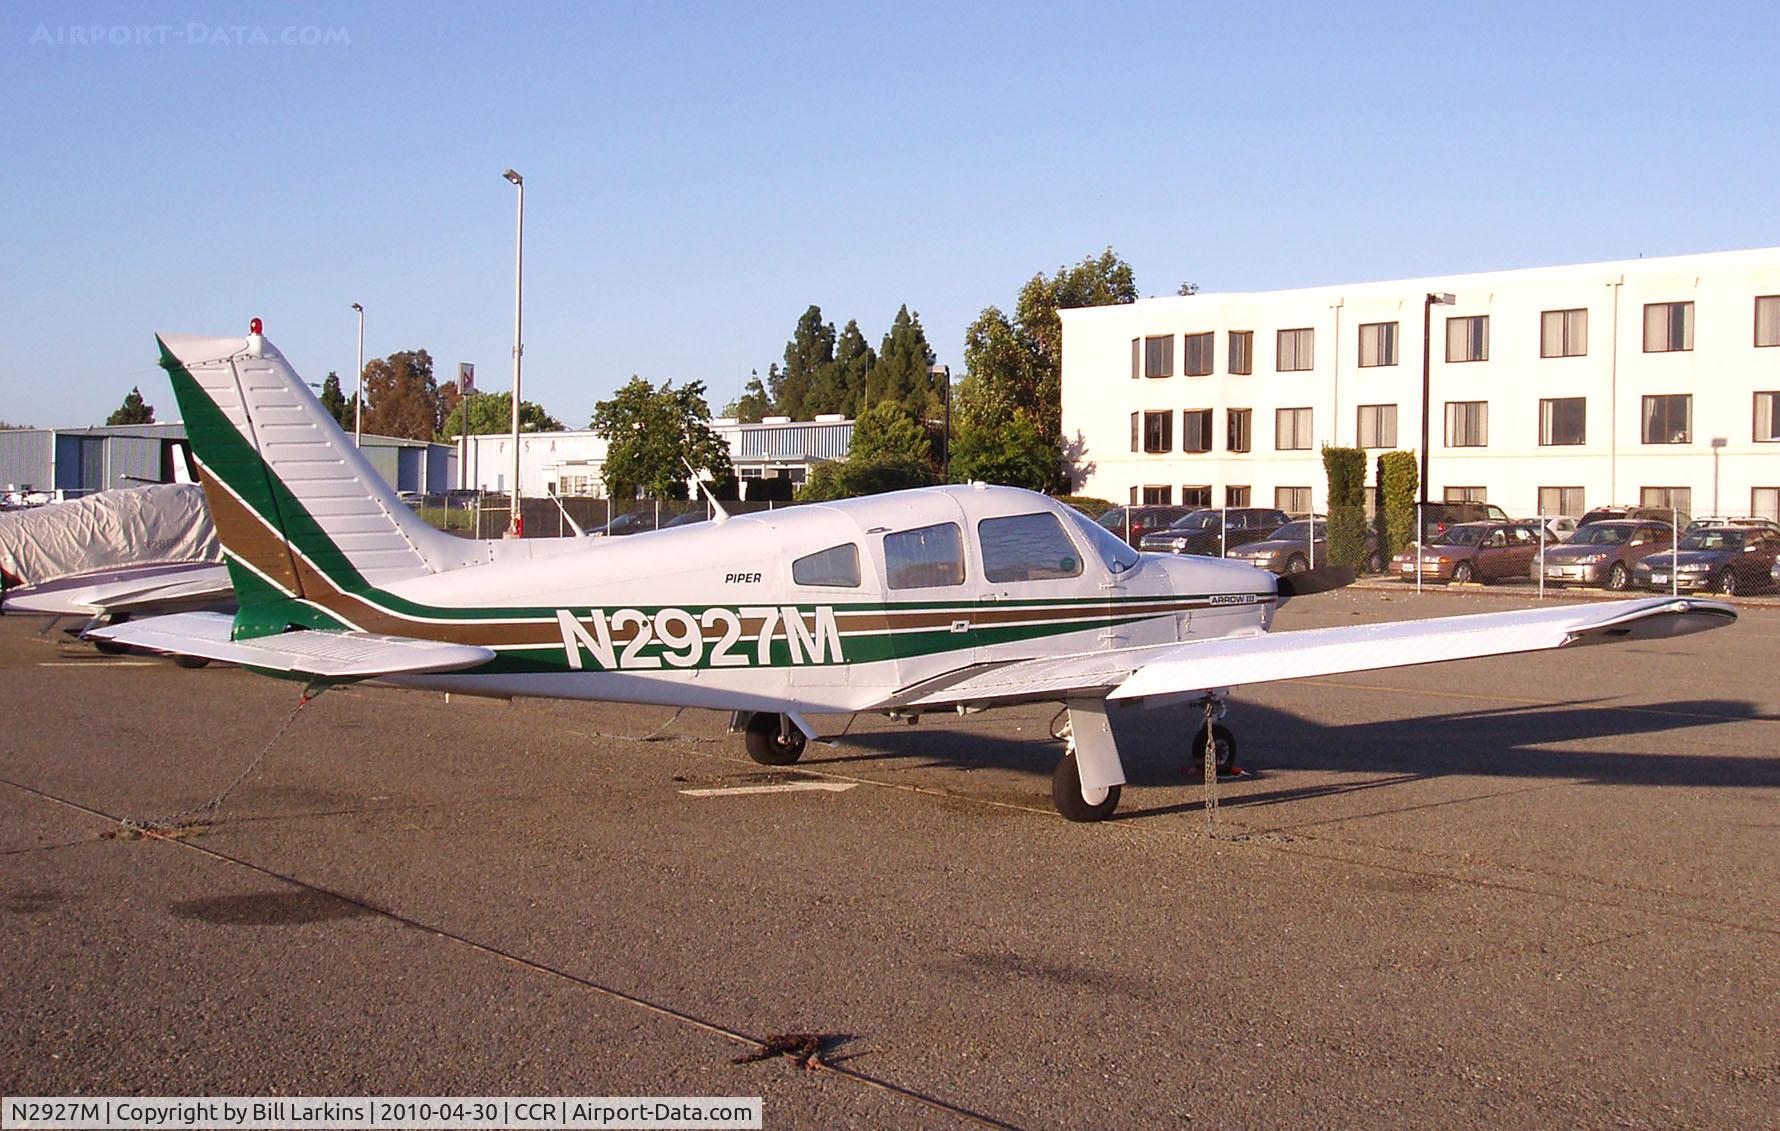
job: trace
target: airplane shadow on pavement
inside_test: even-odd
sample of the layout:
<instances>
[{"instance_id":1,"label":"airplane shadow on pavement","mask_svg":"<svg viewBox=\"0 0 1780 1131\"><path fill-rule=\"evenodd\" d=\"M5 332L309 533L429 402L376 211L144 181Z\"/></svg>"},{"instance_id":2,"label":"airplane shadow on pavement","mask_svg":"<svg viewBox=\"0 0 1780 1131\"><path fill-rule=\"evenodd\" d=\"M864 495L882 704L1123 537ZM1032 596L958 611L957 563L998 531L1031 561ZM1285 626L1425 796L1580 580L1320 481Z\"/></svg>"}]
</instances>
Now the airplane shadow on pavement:
<instances>
[{"instance_id":1,"label":"airplane shadow on pavement","mask_svg":"<svg viewBox=\"0 0 1780 1131\"><path fill-rule=\"evenodd\" d=\"M1775 730L1774 752L1727 750L1722 737L1708 747L1695 744L1726 723L1780 723L1753 703L1719 699L1686 699L1624 708L1595 700L1457 711L1395 720L1328 725L1281 710L1233 700L1225 722L1237 736L1240 766L1265 777L1286 771L1386 775L1383 780L1311 785L1226 795L1223 805L1253 805L1454 775L1650 786L1780 788L1780 730ZM942 720L898 729L849 734L835 746L805 757L810 766L907 762L923 766L1007 770L1049 777L1063 746L1036 733L1030 740L947 726ZM1184 749L1201 722L1197 711L1183 708L1114 711L1112 719L1130 786L1172 786L1200 780ZM1664 736L1666 749L1565 749L1633 737ZM1167 810L1131 810L1126 817Z\"/></svg>"}]
</instances>

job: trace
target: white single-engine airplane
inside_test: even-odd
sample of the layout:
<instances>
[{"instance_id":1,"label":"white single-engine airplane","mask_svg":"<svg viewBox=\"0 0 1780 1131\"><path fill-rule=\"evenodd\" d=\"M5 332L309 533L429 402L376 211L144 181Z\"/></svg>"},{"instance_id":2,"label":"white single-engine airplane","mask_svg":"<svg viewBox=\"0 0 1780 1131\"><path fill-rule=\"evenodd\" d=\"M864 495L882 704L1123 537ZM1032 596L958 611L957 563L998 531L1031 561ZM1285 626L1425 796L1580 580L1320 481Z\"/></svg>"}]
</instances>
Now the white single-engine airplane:
<instances>
[{"instance_id":1,"label":"white single-engine airplane","mask_svg":"<svg viewBox=\"0 0 1780 1131\"><path fill-rule=\"evenodd\" d=\"M1283 578L1235 561L1139 553L1074 510L1033 492L978 484L928 488L756 514L618 539L467 541L432 529L399 500L254 323L245 339L165 335L159 339L238 598L237 614L195 612L128 622L89 633L130 647L241 664L270 674L319 682L364 680L490 696L538 696L722 709L739 713L749 754L762 764L789 765L803 753L811 713L875 711L904 716L1052 699L1067 706L1066 749L1052 780L1055 805L1070 820L1101 820L1113 813L1125 778L1108 719L1108 704L1199 703L1207 719L1191 749L1230 758L1235 739L1214 720L1233 685L1688 633L1731 623L1735 609L1709 600L1661 598L1268 634L1279 602L1351 580L1322 573Z\"/></svg>"}]
</instances>

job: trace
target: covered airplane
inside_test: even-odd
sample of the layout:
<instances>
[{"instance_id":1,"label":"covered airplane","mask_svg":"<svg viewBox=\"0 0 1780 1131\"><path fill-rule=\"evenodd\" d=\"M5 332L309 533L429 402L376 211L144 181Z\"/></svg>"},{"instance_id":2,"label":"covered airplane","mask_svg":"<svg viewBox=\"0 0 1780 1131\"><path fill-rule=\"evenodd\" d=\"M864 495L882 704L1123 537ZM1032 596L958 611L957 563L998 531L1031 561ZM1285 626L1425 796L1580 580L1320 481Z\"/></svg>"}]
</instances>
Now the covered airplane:
<instances>
[{"instance_id":1,"label":"covered airplane","mask_svg":"<svg viewBox=\"0 0 1780 1131\"><path fill-rule=\"evenodd\" d=\"M172 483L115 489L64 502L0 514L0 610L104 618L214 606L233 602L229 579L201 487L194 483Z\"/></svg>"},{"instance_id":2,"label":"covered airplane","mask_svg":"<svg viewBox=\"0 0 1780 1131\"><path fill-rule=\"evenodd\" d=\"M468 541L434 530L400 502L258 328L243 339L164 335L159 339L240 604L236 614L184 613L100 629L90 635L144 649L233 662L273 674L316 682L369 680L462 693L621 701L730 710L743 717L747 752L762 764L792 764L814 736L808 714L871 711L907 716L1055 700L1067 706L1066 749L1052 780L1055 805L1070 820L1101 820L1114 812L1125 777L1108 718L1109 704L1199 703L1207 722L1188 750L1228 759L1235 740L1215 719L1232 685L1688 633L1731 623L1735 609L1714 601L1662 598L1269 634L1279 602L1342 582L1323 573L1282 578L1239 562L1138 553L1070 508L1030 491L980 485L937 487L785 509L614 540Z\"/></svg>"}]
</instances>

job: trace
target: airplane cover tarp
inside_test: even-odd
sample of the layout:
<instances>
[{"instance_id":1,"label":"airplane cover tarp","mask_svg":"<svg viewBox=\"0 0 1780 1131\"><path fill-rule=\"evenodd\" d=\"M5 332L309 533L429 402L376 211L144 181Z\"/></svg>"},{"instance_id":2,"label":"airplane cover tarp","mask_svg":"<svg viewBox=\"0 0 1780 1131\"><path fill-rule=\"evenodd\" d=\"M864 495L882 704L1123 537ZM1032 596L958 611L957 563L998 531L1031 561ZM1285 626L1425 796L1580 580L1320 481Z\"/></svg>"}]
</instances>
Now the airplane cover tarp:
<instances>
[{"instance_id":1,"label":"airplane cover tarp","mask_svg":"<svg viewBox=\"0 0 1780 1131\"><path fill-rule=\"evenodd\" d=\"M222 561L221 549L200 486L193 484L160 484L102 492L71 501L0 514L0 571L7 587L46 584L66 577L136 566Z\"/></svg>"}]
</instances>

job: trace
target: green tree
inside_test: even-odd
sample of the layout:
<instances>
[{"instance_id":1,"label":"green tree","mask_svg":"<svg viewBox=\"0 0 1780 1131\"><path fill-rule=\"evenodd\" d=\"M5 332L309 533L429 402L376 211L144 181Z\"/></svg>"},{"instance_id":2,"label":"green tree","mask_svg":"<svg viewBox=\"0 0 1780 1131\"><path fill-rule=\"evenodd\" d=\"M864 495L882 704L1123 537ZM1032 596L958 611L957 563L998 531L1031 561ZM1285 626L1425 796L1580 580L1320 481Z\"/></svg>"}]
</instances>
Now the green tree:
<instances>
[{"instance_id":1,"label":"green tree","mask_svg":"<svg viewBox=\"0 0 1780 1131\"><path fill-rule=\"evenodd\" d=\"M808 419L812 414L807 405L813 394L818 400L824 396L824 385L833 379L835 332L833 323L823 323L820 307L812 304L799 319L792 339L787 344L784 356L785 366L774 375L769 369L769 389L777 412L797 419Z\"/></svg>"},{"instance_id":2,"label":"green tree","mask_svg":"<svg viewBox=\"0 0 1780 1131\"><path fill-rule=\"evenodd\" d=\"M943 378L931 373L936 357L927 341L918 316L910 313L906 304L901 306L881 344L875 364L870 368L867 380L867 407L886 401L899 402L910 416L918 420L936 419L943 411Z\"/></svg>"},{"instance_id":3,"label":"green tree","mask_svg":"<svg viewBox=\"0 0 1780 1131\"><path fill-rule=\"evenodd\" d=\"M330 371L324 380L319 398L321 405L337 423L347 430L352 430L354 422L348 413L351 406L343 392L337 371Z\"/></svg>"},{"instance_id":4,"label":"green tree","mask_svg":"<svg viewBox=\"0 0 1780 1131\"><path fill-rule=\"evenodd\" d=\"M1328 557L1333 564L1362 568L1365 560L1365 520L1364 505L1366 457L1363 449L1325 445L1321 450L1328 483Z\"/></svg>"},{"instance_id":5,"label":"green tree","mask_svg":"<svg viewBox=\"0 0 1780 1131\"><path fill-rule=\"evenodd\" d=\"M998 427L964 426L954 439L951 467L952 478L957 482L981 481L994 484L1022 487L1034 490L1050 490L1057 480L1059 457L1057 448L1041 434L1033 418L1024 414L1010 417Z\"/></svg>"},{"instance_id":6,"label":"green tree","mask_svg":"<svg viewBox=\"0 0 1780 1131\"><path fill-rule=\"evenodd\" d=\"M837 340L831 379L826 384L833 394L818 411L839 413L856 418L863 411L865 394L870 374L877 361L877 354L870 346L855 320L849 320Z\"/></svg>"},{"instance_id":7,"label":"green tree","mask_svg":"<svg viewBox=\"0 0 1780 1131\"><path fill-rule=\"evenodd\" d=\"M617 500L634 499L640 491L651 498L686 499L688 467L717 481L731 473L727 444L709 428L710 412L704 397L704 383L695 381L678 388L669 380L660 389L635 375L612 398L596 404L589 427L609 441L603 474L610 496Z\"/></svg>"},{"instance_id":8,"label":"green tree","mask_svg":"<svg viewBox=\"0 0 1780 1131\"><path fill-rule=\"evenodd\" d=\"M757 372L753 370L741 396L724 408L723 415L734 418L743 423L758 423L766 416L772 414L772 401ZM776 373L776 365L768 373Z\"/></svg>"},{"instance_id":9,"label":"green tree","mask_svg":"<svg viewBox=\"0 0 1780 1131\"><path fill-rule=\"evenodd\" d=\"M442 438L453 439L463 434L467 414L469 434L511 433L511 392L495 393L479 393L467 398L458 398L456 405L444 421L439 433ZM521 431L558 431L563 429L563 423L549 414L539 404L521 399Z\"/></svg>"},{"instance_id":10,"label":"green tree","mask_svg":"<svg viewBox=\"0 0 1780 1131\"><path fill-rule=\"evenodd\" d=\"M16 424L3 421L0 421L0 431L7 430L29 429L32 426L24 424Z\"/></svg>"},{"instance_id":11,"label":"green tree","mask_svg":"<svg viewBox=\"0 0 1780 1131\"><path fill-rule=\"evenodd\" d=\"M1020 289L1011 318L994 305L985 309L967 332L964 358L967 375L959 389L959 415L964 425L995 429L1015 416L1029 416L1048 444L1061 448L1061 309L1135 302L1138 294L1132 268L1109 247L1098 256L1089 256L1073 267L1061 267L1053 277L1038 272Z\"/></svg>"},{"instance_id":12,"label":"green tree","mask_svg":"<svg viewBox=\"0 0 1780 1131\"><path fill-rule=\"evenodd\" d=\"M857 418L849 448L849 459L864 462L891 460L931 464L932 458L931 441L926 429L896 400L884 400L872 405Z\"/></svg>"},{"instance_id":13,"label":"green tree","mask_svg":"<svg viewBox=\"0 0 1780 1131\"><path fill-rule=\"evenodd\" d=\"M438 419L439 390L433 375L433 362L428 351L422 350L396 352L385 359L374 359L366 364L364 376L365 404L362 429L367 433L431 441L434 437Z\"/></svg>"},{"instance_id":14,"label":"green tree","mask_svg":"<svg viewBox=\"0 0 1780 1131\"><path fill-rule=\"evenodd\" d=\"M1416 515L1419 472L1415 453L1406 451L1389 451L1378 457L1378 481L1382 518L1380 552L1387 562L1392 555L1414 545L1416 538Z\"/></svg>"},{"instance_id":15,"label":"green tree","mask_svg":"<svg viewBox=\"0 0 1780 1131\"><path fill-rule=\"evenodd\" d=\"M121 406L107 418L106 425L129 425L153 423L155 419L153 407L145 403L138 387L133 387L124 399Z\"/></svg>"},{"instance_id":16,"label":"green tree","mask_svg":"<svg viewBox=\"0 0 1780 1131\"><path fill-rule=\"evenodd\" d=\"M937 479L925 462L896 458L873 460L849 460L820 464L813 468L805 484L797 493L797 500L807 502L828 501L932 485Z\"/></svg>"}]
</instances>

